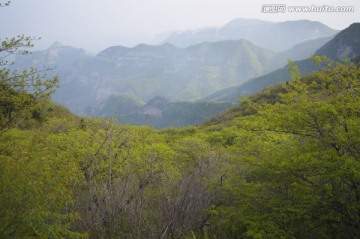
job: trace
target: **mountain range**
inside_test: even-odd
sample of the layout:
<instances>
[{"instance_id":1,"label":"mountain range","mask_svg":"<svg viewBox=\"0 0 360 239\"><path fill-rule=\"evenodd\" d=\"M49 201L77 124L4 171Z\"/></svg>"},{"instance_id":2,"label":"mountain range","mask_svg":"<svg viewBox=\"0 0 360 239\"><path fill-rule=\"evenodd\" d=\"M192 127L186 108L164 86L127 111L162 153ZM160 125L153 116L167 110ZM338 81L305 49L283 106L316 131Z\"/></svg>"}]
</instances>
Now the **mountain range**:
<instances>
[{"instance_id":1,"label":"mountain range","mask_svg":"<svg viewBox=\"0 0 360 239\"><path fill-rule=\"evenodd\" d=\"M58 75L60 79L60 87L54 95L53 100L64 105L77 114L93 116L114 116L115 112L120 116L120 121L131 124L149 124L151 117L151 123L156 127L181 126L189 124L197 124L229 107L236 102L242 94L250 94L258 91L269 85L288 80L289 76L287 68L283 68L287 63L287 59L297 60L303 74L312 70L313 64L305 59L314 54L323 54L331 56L330 51L325 49L328 44L338 44L340 32L333 40L330 33L338 32L317 22L305 21L295 21L276 23L251 20L247 26L243 20L238 19L228 23L226 29L234 29L234 35L238 31L240 26L250 32L263 26L272 28L276 25L279 33L278 37L287 38L290 30L299 26L311 25L307 28L299 28L304 37L300 43L294 39L290 49L278 52L260 47L246 39L228 39L221 41L205 42L181 48L168 43L153 46L142 44L132 48L120 46L110 47L93 56L84 50L56 43L47 50L36 52L29 56L17 56L15 67L21 70L30 66L41 67L43 66L53 68L49 75ZM345 55L350 52L352 58L357 57L357 47L346 42L341 46ZM166 117L167 112L172 112L176 117ZM189 120L188 115L198 115ZM357 38L356 33L348 39ZM160 99L162 105L154 104ZM314 29L318 29L318 34L314 34ZM355 25L348 31L354 31ZM214 29L207 29L203 31L211 31ZM347 48L349 44L353 48ZM201 112L201 108L207 109Z\"/></svg>"},{"instance_id":2,"label":"mountain range","mask_svg":"<svg viewBox=\"0 0 360 239\"><path fill-rule=\"evenodd\" d=\"M354 23L339 33L332 39L324 44L315 51L314 55L321 56L325 56L332 60L337 61L349 60L356 63L360 61L360 23ZM290 80L290 73L287 66L284 67L269 73L252 79L238 86L224 89L206 97L202 100L213 101L236 102L240 95L250 95L258 92L265 88ZM295 63L298 67L302 75L305 75L309 73L321 69L310 59L305 59L303 60L295 61Z\"/></svg>"},{"instance_id":3,"label":"mountain range","mask_svg":"<svg viewBox=\"0 0 360 239\"><path fill-rule=\"evenodd\" d=\"M223 26L218 28L205 28L198 30L189 30L182 32L174 32L171 34L166 34L164 39L158 43L163 43L167 42L179 47L184 47L208 41L209 42L214 42L228 40L245 39L260 47L261 47L275 51L284 51L302 42L319 38L332 36L338 32L319 22L305 20L278 22L272 22L255 19L240 19L235 19Z\"/></svg>"}]
</instances>

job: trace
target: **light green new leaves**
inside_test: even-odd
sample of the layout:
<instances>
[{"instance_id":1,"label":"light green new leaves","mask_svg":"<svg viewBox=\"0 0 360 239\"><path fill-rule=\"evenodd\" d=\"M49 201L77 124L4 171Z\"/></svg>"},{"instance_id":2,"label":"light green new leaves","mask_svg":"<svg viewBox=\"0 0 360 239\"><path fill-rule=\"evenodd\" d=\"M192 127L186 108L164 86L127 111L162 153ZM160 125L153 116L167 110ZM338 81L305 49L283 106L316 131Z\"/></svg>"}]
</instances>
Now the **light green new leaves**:
<instances>
[{"instance_id":1,"label":"light green new leaves","mask_svg":"<svg viewBox=\"0 0 360 239\"><path fill-rule=\"evenodd\" d=\"M71 232L70 227L72 222L77 217L75 212L72 210L73 202L73 186L76 181L78 167L74 158L62 157L61 152L47 142L47 137L38 132L28 131L11 130L1 134L0 147L0 159L1 163L0 176L0 234L2 238L77 238L82 236L77 233Z\"/></svg>"},{"instance_id":2,"label":"light green new leaves","mask_svg":"<svg viewBox=\"0 0 360 239\"><path fill-rule=\"evenodd\" d=\"M258 113L254 115L235 119L235 125L239 136L235 138L231 149L239 155L238 163L234 162L234 172L229 171L231 176L227 191L234 195L235 201L231 207L237 206L237 218L245 228L243 233L251 238L329 238L333 236L341 238L359 236L360 196L359 192L360 152L360 116L360 72L359 67L351 64L327 64L330 68L301 79L296 77L293 81L284 84L285 93L281 94L279 101L273 104L260 103L254 106ZM241 176L237 176L235 171L240 172Z\"/></svg>"},{"instance_id":3,"label":"light green new leaves","mask_svg":"<svg viewBox=\"0 0 360 239\"><path fill-rule=\"evenodd\" d=\"M41 99L49 97L57 86L58 78L46 79L45 70L40 70L33 68L26 70L19 71L15 70L10 70L9 66L12 64L6 59L10 56L18 54L29 54L29 51L25 50L27 48L32 47L32 41L35 38L27 37L22 35L15 38L7 39L1 41L0 50L0 129L1 131L5 129L17 126L25 119L31 116L32 113L39 110Z\"/></svg>"}]
</instances>

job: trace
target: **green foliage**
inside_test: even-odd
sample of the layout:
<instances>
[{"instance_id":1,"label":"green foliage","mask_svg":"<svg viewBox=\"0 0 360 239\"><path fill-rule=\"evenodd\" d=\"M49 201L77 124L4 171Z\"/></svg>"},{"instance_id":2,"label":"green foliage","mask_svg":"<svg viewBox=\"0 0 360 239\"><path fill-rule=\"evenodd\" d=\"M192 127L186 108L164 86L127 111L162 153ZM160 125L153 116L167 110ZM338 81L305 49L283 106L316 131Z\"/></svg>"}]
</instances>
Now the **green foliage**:
<instances>
[{"instance_id":1,"label":"green foliage","mask_svg":"<svg viewBox=\"0 0 360 239\"><path fill-rule=\"evenodd\" d=\"M31 103L36 105L36 111L26 112L27 116L16 128L5 127L0 136L0 238L248 238L359 238L360 204L360 169L359 158L360 68L350 63L336 64L320 57L314 57L316 61L324 65L325 69L300 79L295 65L291 65L293 76L291 81L263 91L251 97L243 99L240 105L201 126L193 126L179 129L169 128L159 131L149 127L133 127L121 125L111 120L81 118L72 114L65 108L50 102L44 96ZM200 114L211 106L198 103L193 106ZM18 96L34 94L25 90L20 94L14 87L12 93ZM185 106L178 103L174 110L183 111Z\"/></svg>"},{"instance_id":2,"label":"green foliage","mask_svg":"<svg viewBox=\"0 0 360 239\"><path fill-rule=\"evenodd\" d=\"M237 225L243 228L242 236L252 238L359 238L360 204L358 188L360 184L359 171L359 152L357 148L360 142L359 122L360 88L360 72L359 67L351 64L338 64L332 68L316 73L302 80L296 78L283 86L286 93L280 94L280 99L276 104L263 103L255 105L257 113L250 116L237 118L234 123L239 135L230 146L240 157L230 165L227 195L233 195L227 206L222 207L230 218L236 216ZM243 171L242 178L236 175Z\"/></svg>"},{"instance_id":3,"label":"green foliage","mask_svg":"<svg viewBox=\"0 0 360 239\"><path fill-rule=\"evenodd\" d=\"M19 36L14 38L8 39L7 38L1 42L0 51L1 56L0 61L0 129L1 131L5 129L17 126L25 119L31 117L31 115L39 109L41 100L48 97L53 93L58 81L56 77L44 80L45 76L40 74L45 70L38 70L34 68L20 72L16 71L12 71L8 68L11 63L6 59L9 57L16 54L29 54L29 51L25 50L24 48L32 47L32 37Z\"/></svg>"},{"instance_id":4,"label":"green foliage","mask_svg":"<svg viewBox=\"0 0 360 239\"><path fill-rule=\"evenodd\" d=\"M0 155L1 166L0 179L0 238L80 238L80 234L73 232L69 229L73 221L78 218L78 214L73 210L74 201L72 196L74 192L73 189L78 182L77 175L78 170L77 163L74 159L52 145L49 138L45 135L38 131L22 131L14 129L1 134Z\"/></svg>"},{"instance_id":5,"label":"green foliage","mask_svg":"<svg viewBox=\"0 0 360 239\"><path fill-rule=\"evenodd\" d=\"M11 71L8 58L15 54L28 54L34 38L20 36L1 41L0 55L0 238L212 238L243 238L250 239L273 238L335 239L360 238L360 67L348 62L336 63L315 55L314 60L323 70L301 78L299 70L294 63L288 62L292 80L242 100L240 105L199 127L194 126L180 129L170 128L159 131L149 127L128 127L109 120L81 118L72 114L65 108L48 101L57 83L57 78L46 79L42 70ZM192 104L174 103L168 108L160 101L162 116L181 125L220 110L227 105L199 102ZM242 54L235 54L235 58L260 72L268 53L264 53L262 60L254 56L255 47L241 41L240 52L246 52L246 59L242 59ZM200 45L194 48L216 61L216 56L224 57L233 51L220 43ZM132 108L141 106L142 102L127 96L118 96L108 100L129 103L128 114L133 114ZM198 72L216 74L218 70L212 67L200 67ZM178 121L177 116L187 114L186 123ZM229 70L230 78L234 78L235 70ZM148 46L141 45L136 48L142 51ZM161 50L168 51L170 46L163 46ZM0 2L0 7L10 4ZM343 40L350 40L345 33Z\"/></svg>"}]
</instances>

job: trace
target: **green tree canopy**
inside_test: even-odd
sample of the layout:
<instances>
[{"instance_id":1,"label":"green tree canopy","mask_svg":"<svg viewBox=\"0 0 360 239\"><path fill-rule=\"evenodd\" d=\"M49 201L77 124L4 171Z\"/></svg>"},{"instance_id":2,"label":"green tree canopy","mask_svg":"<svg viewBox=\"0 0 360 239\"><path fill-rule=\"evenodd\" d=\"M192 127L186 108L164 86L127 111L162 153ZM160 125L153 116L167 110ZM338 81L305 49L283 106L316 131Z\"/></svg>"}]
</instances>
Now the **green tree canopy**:
<instances>
[{"instance_id":1,"label":"green tree canopy","mask_svg":"<svg viewBox=\"0 0 360 239\"><path fill-rule=\"evenodd\" d=\"M238 154L237 165L230 174L228 195L233 195L233 202L228 207L224 207L230 217L237 218L236 222L244 227L243 235L252 238L360 238L360 226L360 149L360 71L359 66L348 63L329 63L325 70L313 74L301 79L297 77L283 86L285 93L280 94L280 100L275 103L254 103L257 113L253 115L236 119L236 126L239 133L232 148ZM240 166L243 172L243 176L236 176Z\"/></svg>"},{"instance_id":2,"label":"green tree canopy","mask_svg":"<svg viewBox=\"0 0 360 239\"><path fill-rule=\"evenodd\" d=\"M45 75L46 69L39 70L35 68L24 70L20 72L16 70L11 70L12 61L11 63L8 59L15 56L18 54L27 54L31 53L27 49L33 46L31 42L35 39L31 37L26 37L23 35L16 36L18 37L10 38L0 39L1 43L0 48L0 130L17 126L25 119L30 117L35 112L39 109L41 100L50 96L54 91L57 86L58 78L56 77L47 80Z\"/></svg>"}]
</instances>

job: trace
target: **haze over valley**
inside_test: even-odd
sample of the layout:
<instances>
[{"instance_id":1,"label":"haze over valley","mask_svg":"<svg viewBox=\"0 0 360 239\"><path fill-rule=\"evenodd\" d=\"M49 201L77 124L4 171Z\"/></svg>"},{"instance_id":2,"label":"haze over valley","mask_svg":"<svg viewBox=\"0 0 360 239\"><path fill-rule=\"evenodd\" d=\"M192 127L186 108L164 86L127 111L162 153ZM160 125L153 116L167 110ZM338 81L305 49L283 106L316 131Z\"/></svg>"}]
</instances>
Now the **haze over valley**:
<instances>
[{"instance_id":1,"label":"haze over valley","mask_svg":"<svg viewBox=\"0 0 360 239\"><path fill-rule=\"evenodd\" d=\"M116 115L125 123L134 124L149 124L147 118L151 117L154 123L155 127L181 126L201 123L208 118L214 116L237 102L243 93L238 94L230 99L211 97L226 89L238 86L252 79L266 74L285 66L288 59L295 60L303 60L310 57L322 46L329 41L339 32L319 22L306 20L279 22L271 22L247 19L235 19L217 30L211 29L205 29L196 33L173 34L163 40L157 45L140 44L134 47L112 46L105 49L94 55L90 54L85 50L64 45L58 42L45 50L35 52L29 56L17 56L14 68L25 69L31 66L53 68L49 74L60 76L60 87L53 96L53 100L69 108L73 112L81 115L109 117ZM162 98L165 103L161 106L152 106L152 111L146 103L157 97ZM206 113L197 114L190 109L197 110L205 101L209 105ZM172 108L176 102L184 102L189 109L177 111ZM196 115L192 120L183 120L181 118ZM172 117L165 117L167 111L175 113Z\"/></svg>"},{"instance_id":2,"label":"haze over valley","mask_svg":"<svg viewBox=\"0 0 360 239\"><path fill-rule=\"evenodd\" d=\"M360 239L360 0L326 1L295 0L278 3L265 0L242 1L236 0L143 0L131 1L115 0L9 1L0 0L0 239L65 239L103 239L107 238L150 239Z\"/></svg>"}]
</instances>

